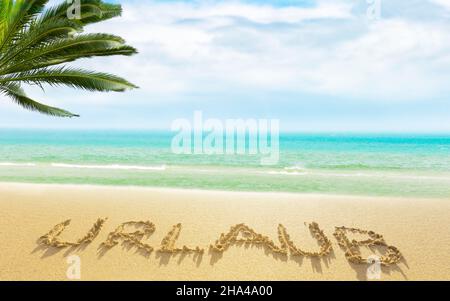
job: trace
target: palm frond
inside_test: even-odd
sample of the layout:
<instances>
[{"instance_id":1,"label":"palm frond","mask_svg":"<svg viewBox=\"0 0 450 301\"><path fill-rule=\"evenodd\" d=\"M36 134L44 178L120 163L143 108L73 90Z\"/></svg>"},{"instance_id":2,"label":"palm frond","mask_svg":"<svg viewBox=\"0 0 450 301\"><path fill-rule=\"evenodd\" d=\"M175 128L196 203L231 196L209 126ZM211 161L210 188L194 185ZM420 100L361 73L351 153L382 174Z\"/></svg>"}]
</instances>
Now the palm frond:
<instances>
[{"instance_id":1,"label":"palm frond","mask_svg":"<svg viewBox=\"0 0 450 301\"><path fill-rule=\"evenodd\" d=\"M0 35L1 38L0 43L0 52L14 40L17 35L21 32L26 25L30 23L37 14L41 13L48 1L49 0L18 0L14 1L8 0L4 7L1 8L6 10L2 15L4 14L4 20L1 28L2 32Z\"/></svg>"},{"instance_id":2,"label":"palm frond","mask_svg":"<svg viewBox=\"0 0 450 301\"><path fill-rule=\"evenodd\" d=\"M122 92L128 89L137 88L137 87L124 79L107 73L94 72L81 69L77 69L60 67L61 68L47 68L25 72L17 73L11 76L0 78L0 83L17 82L25 82L29 84L34 84L41 85L45 83L53 86L64 85L91 91L98 91L107 92L109 91Z\"/></svg>"},{"instance_id":3,"label":"palm frond","mask_svg":"<svg viewBox=\"0 0 450 301\"><path fill-rule=\"evenodd\" d=\"M80 10L81 14L80 19L76 21L83 25L86 25L103 21L110 19L114 17L120 16L122 12L121 6L117 4L113 4L105 3L99 0L80 0ZM48 9L44 12L39 20L39 22L45 23L43 22L53 21L54 19L63 18L67 17L67 12L71 5L65 1L60 4L55 6Z\"/></svg>"},{"instance_id":4,"label":"palm frond","mask_svg":"<svg viewBox=\"0 0 450 301\"><path fill-rule=\"evenodd\" d=\"M80 0L80 18L70 19L69 15L71 4L64 0L58 5L45 9L48 0L0 0L0 94L8 96L24 108L52 116L69 117L78 116L67 111L42 104L27 97L20 84L60 86L61 85L92 91L115 91L120 92L138 87L122 78L111 74L71 68L61 65L78 59L102 56L124 55L128 56L137 53L136 49L127 45L122 38L114 35L101 33L87 34L82 34L85 25L107 20L120 15L122 10L120 5L106 3L101 0Z\"/></svg>"},{"instance_id":5,"label":"palm frond","mask_svg":"<svg viewBox=\"0 0 450 301\"><path fill-rule=\"evenodd\" d=\"M73 61L80 58L88 58L93 56L124 55L131 55L137 53L135 48L128 46L124 46L124 40L117 36L106 34L88 34L84 35L77 35L76 37L65 39L60 39L54 42L46 44L35 49L30 49L17 56L15 61L11 62L7 62L7 67L0 69L0 74L7 74L13 72L18 72L38 68L46 67Z\"/></svg>"},{"instance_id":6,"label":"palm frond","mask_svg":"<svg viewBox=\"0 0 450 301\"><path fill-rule=\"evenodd\" d=\"M14 46L5 51L0 61L0 69L9 62L12 62L15 58L28 52L33 48L39 47L49 42L63 38L67 38L78 31L78 27L74 23L67 19L60 19L53 22L49 22L45 23L40 26L31 26L30 29L26 30L16 42Z\"/></svg>"},{"instance_id":7,"label":"palm frond","mask_svg":"<svg viewBox=\"0 0 450 301\"><path fill-rule=\"evenodd\" d=\"M29 110L36 111L47 115L59 117L78 117L80 116L61 109L45 105L33 100L25 95L24 91L21 88L19 84L15 83L2 83L0 86L0 93L1 93L9 97L15 102L19 105Z\"/></svg>"}]
</instances>

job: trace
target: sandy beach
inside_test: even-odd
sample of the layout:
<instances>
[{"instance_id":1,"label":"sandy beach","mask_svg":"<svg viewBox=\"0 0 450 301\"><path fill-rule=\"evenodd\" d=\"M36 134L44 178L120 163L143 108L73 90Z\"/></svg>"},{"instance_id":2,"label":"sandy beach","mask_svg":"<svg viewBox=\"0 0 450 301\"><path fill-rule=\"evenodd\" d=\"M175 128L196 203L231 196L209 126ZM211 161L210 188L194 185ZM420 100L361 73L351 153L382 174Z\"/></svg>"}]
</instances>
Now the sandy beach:
<instances>
[{"instance_id":1,"label":"sandy beach","mask_svg":"<svg viewBox=\"0 0 450 301\"><path fill-rule=\"evenodd\" d=\"M0 187L0 239L2 243L0 262L0 280L67 280L68 258L74 255L79 256L81 265L81 280L366 280L368 265L350 263L334 234L337 226L372 231L383 236L387 246L393 246L401 252L402 258L399 263L382 267L381 280L450 280L450 233L447 228L450 217L450 201L443 199L416 199L334 196L297 194L227 192L126 187L19 184L3 183ZM269 245L280 246L280 224L297 248L311 253L324 251L322 255L313 257L278 253ZM367 247L360 246L361 257L386 254L386 246ZM321 250L308 225L316 222L324 238ZM361 241L369 239L370 234L346 231L348 239ZM227 240L232 226L238 233L235 240ZM242 242L241 238L254 240L254 244ZM84 238L84 243L77 247L76 242ZM64 222L62 228L53 228ZM327 254L327 241L330 245Z\"/></svg>"}]
</instances>

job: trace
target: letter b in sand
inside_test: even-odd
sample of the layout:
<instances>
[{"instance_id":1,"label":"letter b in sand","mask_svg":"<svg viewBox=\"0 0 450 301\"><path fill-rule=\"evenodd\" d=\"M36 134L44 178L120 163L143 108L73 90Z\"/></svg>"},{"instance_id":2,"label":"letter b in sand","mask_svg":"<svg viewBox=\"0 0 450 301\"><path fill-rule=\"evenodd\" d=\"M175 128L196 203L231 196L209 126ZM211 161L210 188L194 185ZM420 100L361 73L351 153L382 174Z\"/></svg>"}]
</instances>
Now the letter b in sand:
<instances>
[{"instance_id":1,"label":"letter b in sand","mask_svg":"<svg viewBox=\"0 0 450 301\"><path fill-rule=\"evenodd\" d=\"M81 261L80 257L76 255L73 255L67 258L67 263L69 266L66 272L66 275L69 280L80 280L81 278Z\"/></svg>"}]
</instances>

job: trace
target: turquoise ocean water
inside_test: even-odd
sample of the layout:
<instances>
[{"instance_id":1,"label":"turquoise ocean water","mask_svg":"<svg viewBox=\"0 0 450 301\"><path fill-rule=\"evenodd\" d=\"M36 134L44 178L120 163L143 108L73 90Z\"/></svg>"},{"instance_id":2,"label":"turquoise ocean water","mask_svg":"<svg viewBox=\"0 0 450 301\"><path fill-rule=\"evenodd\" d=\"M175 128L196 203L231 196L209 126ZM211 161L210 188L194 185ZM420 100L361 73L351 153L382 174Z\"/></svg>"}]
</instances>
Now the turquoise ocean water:
<instances>
[{"instance_id":1,"label":"turquoise ocean water","mask_svg":"<svg viewBox=\"0 0 450 301\"><path fill-rule=\"evenodd\" d=\"M69 130L65 131L33 130L0 130L0 182L51 183L148 186L246 191L275 191L313 193L421 197L450 197L450 135L394 135L332 134L281 134L280 139L280 159L278 164L273 166L260 166L261 155L177 155L172 153L170 145L174 133L167 132L143 131Z\"/></svg>"}]
</instances>

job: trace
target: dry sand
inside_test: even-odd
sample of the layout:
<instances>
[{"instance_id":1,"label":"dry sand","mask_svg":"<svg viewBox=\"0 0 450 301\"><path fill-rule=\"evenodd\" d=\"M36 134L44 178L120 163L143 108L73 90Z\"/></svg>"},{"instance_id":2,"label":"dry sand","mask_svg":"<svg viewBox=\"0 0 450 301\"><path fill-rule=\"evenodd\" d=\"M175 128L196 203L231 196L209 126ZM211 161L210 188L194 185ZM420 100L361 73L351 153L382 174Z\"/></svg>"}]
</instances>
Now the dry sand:
<instances>
[{"instance_id":1,"label":"dry sand","mask_svg":"<svg viewBox=\"0 0 450 301\"><path fill-rule=\"evenodd\" d=\"M67 280L68 258L76 254L81 260L81 280L365 280L368 265L350 263L334 234L337 227L359 228L381 234L388 245L397 247L403 257L399 263L382 268L381 280L450 280L450 200L353 197L292 194L224 192L126 187L108 187L16 184L0 183L0 280ZM297 256L285 255L278 236L279 223L297 247ZM371 249L361 246L362 259L374 254L386 254L386 247L380 246ZM383 241L373 233L360 234L346 231L348 238L363 241L370 237ZM216 242L222 233L227 234L232 226L239 232L238 239L251 240L255 243L234 242L232 233ZM49 232L56 225L71 219L71 223ZM317 257L302 256L300 249L306 251ZM319 240L312 238L310 230L318 235ZM151 235L141 239L140 232ZM110 234L119 227L124 231ZM58 245L60 247L49 247L44 243ZM133 235L123 234L141 230ZM128 239L128 243L122 244L123 239Z\"/></svg>"}]
</instances>

